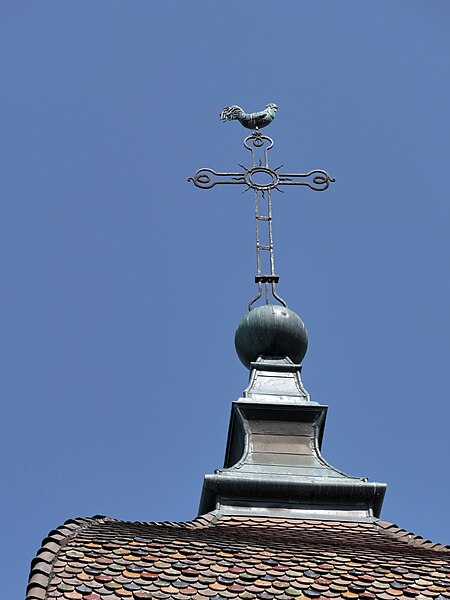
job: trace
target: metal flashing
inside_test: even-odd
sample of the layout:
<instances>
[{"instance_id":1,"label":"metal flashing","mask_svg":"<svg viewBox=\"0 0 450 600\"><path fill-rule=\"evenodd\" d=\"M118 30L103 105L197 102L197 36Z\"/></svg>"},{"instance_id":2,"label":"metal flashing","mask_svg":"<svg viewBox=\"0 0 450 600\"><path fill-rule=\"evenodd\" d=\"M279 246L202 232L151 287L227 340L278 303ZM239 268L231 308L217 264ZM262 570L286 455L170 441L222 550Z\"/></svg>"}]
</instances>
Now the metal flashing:
<instances>
[{"instance_id":1,"label":"metal flashing","mask_svg":"<svg viewBox=\"0 0 450 600\"><path fill-rule=\"evenodd\" d=\"M261 358L253 364L245 397L233 402L224 464L224 468L205 476L198 514L204 514L216 509L248 515L257 514L272 516L282 511L294 518L312 518L333 515L337 518L369 518L379 516L387 484L368 482L367 478L350 476L329 464L322 456L320 451L327 411L327 407L311 401L300 379L300 366L287 359ZM282 393L288 388L287 401Z\"/></svg>"},{"instance_id":2,"label":"metal flashing","mask_svg":"<svg viewBox=\"0 0 450 600\"><path fill-rule=\"evenodd\" d=\"M250 371L249 384L244 392L244 398L248 398L262 402L281 402L292 401L300 403L309 403L311 399L302 382L301 377L302 365L293 363L288 357L279 358L273 357L260 357L256 362L252 362Z\"/></svg>"}]
</instances>

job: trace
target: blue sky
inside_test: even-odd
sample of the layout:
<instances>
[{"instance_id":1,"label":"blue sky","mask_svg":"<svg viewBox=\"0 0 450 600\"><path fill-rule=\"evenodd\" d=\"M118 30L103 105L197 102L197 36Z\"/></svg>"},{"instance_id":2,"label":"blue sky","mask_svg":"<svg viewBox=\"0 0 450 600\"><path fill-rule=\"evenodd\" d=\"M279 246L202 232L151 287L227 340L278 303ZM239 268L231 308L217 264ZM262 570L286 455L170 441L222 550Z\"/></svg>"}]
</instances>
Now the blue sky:
<instances>
[{"instance_id":1,"label":"blue sky","mask_svg":"<svg viewBox=\"0 0 450 600\"><path fill-rule=\"evenodd\" d=\"M222 466L231 401L240 396L249 376L234 353L233 334L254 291L253 199L228 186L200 191L185 180L203 165L229 171L248 159L241 143L246 132L236 123L220 124L217 113L227 104L239 104L251 112L275 101L280 109L267 133L274 138L273 165L283 163L289 172L325 168L338 180L324 195L296 187L274 197L274 233L281 294L306 323L311 341L302 374L313 399L330 407L322 452L333 465L349 473L389 483L382 517L433 540L450 543L449 504L448 366L449 360L449 207L450 4L445 1L356 1L229 2L4 1L0 7L1 215L1 460L2 560L5 597L22 597L30 562L44 536L67 518L101 513L126 520L185 520L196 516L203 476Z\"/></svg>"}]
</instances>

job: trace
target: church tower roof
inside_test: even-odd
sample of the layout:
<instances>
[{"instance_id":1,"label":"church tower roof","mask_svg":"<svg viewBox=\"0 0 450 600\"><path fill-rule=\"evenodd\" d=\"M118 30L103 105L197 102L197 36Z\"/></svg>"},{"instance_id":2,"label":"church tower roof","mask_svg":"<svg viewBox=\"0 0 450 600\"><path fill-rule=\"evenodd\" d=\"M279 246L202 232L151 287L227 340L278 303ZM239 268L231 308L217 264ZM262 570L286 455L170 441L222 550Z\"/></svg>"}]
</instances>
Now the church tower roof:
<instances>
[{"instance_id":1,"label":"church tower roof","mask_svg":"<svg viewBox=\"0 0 450 600\"><path fill-rule=\"evenodd\" d=\"M218 516L213 512L186 523L159 523L125 522L103 517L71 520L50 533L33 561L26 600L47 600L55 598L70 600L134 599L221 600L225 598L270 600L275 599L329 599L394 600L398 598L447 600L450 596L450 549L415 536L391 524L376 520L372 522L222 515Z\"/></svg>"},{"instance_id":2,"label":"church tower roof","mask_svg":"<svg viewBox=\"0 0 450 600\"><path fill-rule=\"evenodd\" d=\"M255 196L257 291L236 331L235 344L238 357L249 370L249 382L241 397L232 403L224 467L204 477L198 517L189 522L125 522L102 516L72 519L48 534L33 561L25 600L93 600L146 599L207 600L240 599L244 600L333 599L376 600L415 599L450 600L450 547L425 540L379 518L387 485L345 474L327 462L320 453L328 407L313 400L301 381L302 362L309 342L303 321L278 294L274 257L271 193L287 185L302 185L322 192L335 180L322 169L299 174L283 174L269 166L268 153L274 142L257 128L267 126L274 118L277 106L270 103L263 112L247 114L238 106L227 107L221 114L257 129L243 141L252 155L252 165L239 173L218 173L210 169L200 169L191 179L197 187L208 189L220 184L245 185Z\"/></svg>"}]
</instances>

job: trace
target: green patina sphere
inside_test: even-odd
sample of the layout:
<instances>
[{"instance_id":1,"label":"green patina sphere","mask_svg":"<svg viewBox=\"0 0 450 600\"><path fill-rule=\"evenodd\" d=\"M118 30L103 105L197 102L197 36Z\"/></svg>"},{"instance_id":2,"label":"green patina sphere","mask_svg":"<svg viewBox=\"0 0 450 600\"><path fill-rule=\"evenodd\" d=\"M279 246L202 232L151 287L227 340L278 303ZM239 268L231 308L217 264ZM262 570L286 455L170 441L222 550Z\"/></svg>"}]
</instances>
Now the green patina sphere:
<instances>
[{"instance_id":1,"label":"green patina sphere","mask_svg":"<svg viewBox=\"0 0 450 600\"><path fill-rule=\"evenodd\" d=\"M300 364L306 353L308 342L307 332L304 324L300 317L293 311L282 306L269 304L257 307L244 316L237 328L235 336L235 345L237 354L241 361L249 369L250 363L256 361L259 356L268 357L289 357L295 364Z\"/></svg>"}]
</instances>

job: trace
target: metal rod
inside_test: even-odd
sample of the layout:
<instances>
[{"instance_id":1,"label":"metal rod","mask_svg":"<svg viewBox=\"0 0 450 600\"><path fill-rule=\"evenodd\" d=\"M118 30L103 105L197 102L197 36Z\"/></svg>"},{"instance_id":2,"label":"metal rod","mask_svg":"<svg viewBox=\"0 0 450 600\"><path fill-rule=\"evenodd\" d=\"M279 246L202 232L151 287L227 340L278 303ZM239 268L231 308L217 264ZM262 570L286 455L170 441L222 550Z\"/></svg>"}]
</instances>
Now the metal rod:
<instances>
[{"instance_id":1,"label":"metal rod","mask_svg":"<svg viewBox=\"0 0 450 600\"><path fill-rule=\"evenodd\" d=\"M261 267L260 250L259 227L259 203L258 190L255 190L255 219L256 241L256 252L257 272L257 276L261 275Z\"/></svg>"},{"instance_id":2,"label":"metal rod","mask_svg":"<svg viewBox=\"0 0 450 600\"><path fill-rule=\"evenodd\" d=\"M286 302L276 293L276 285L273 281L272 286L272 293L275 299L279 301L283 306L287 308L288 306Z\"/></svg>"},{"instance_id":3,"label":"metal rod","mask_svg":"<svg viewBox=\"0 0 450 600\"><path fill-rule=\"evenodd\" d=\"M258 286L258 292L250 301L248 305L248 310L251 311L252 307L253 304L261 297L262 293L262 285L259 281Z\"/></svg>"},{"instance_id":4,"label":"metal rod","mask_svg":"<svg viewBox=\"0 0 450 600\"><path fill-rule=\"evenodd\" d=\"M268 214L269 235L270 257L271 275L275 275L274 257L273 236L272 213L271 192L269 189L267 192Z\"/></svg>"}]
</instances>

